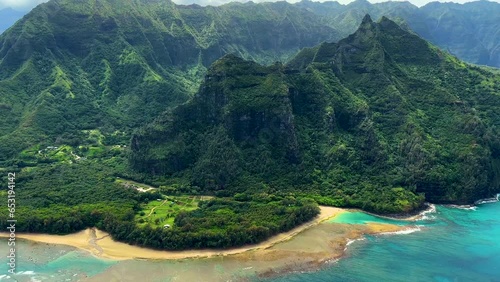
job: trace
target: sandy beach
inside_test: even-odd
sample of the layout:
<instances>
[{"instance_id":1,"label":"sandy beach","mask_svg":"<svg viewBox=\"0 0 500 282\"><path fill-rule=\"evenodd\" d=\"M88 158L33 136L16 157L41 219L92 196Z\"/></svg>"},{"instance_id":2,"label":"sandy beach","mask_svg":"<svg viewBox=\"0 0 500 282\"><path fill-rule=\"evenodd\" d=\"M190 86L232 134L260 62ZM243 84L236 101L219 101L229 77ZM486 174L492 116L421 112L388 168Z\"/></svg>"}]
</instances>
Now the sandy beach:
<instances>
[{"instance_id":1,"label":"sandy beach","mask_svg":"<svg viewBox=\"0 0 500 282\"><path fill-rule=\"evenodd\" d=\"M326 219L331 218L325 209L323 215L318 217L315 221L286 234L280 235L258 245L219 252L215 251L194 251L200 259L174 260L124 260L98 275L84 280L93 282L108 281L143 281L143 273L148 273L150 281L163 281L167 277L172 281L200 281L200 275L203 275L203 281L209 282L228 281L252 281L244 277L272 277L291 272L317 270L345 256L349 245L354 241L362 238L367 234L404 234L415 227L378 223L356 224L337 223ZM330 210L330 215L334 216L348 211L342 210ZM187 257L190 252L181 252L182 257ZM171 252L169 258L173 257Z\"/></svg>"},{"instance_id":2,"label":"sandy beach","mask_svg":"<svg viewBox=\"0 0 500 282\"><path fill-rule=\"evenodd\" d=\"M278 234L263 242L258 244L223 250L197 250L175 251L166 251L156 250L130 245L113 240L108 233L102 231L94 228L85 230L77 233L66 235L30 234L16 234L17 238L29 240L43 243L69 245L89 252L98 257L116 260L143 259L175 259L198 258L205 258L217 256L222 256L238 254L252 250L267 249L278 243L286 241L292 238L303 231L324 221L332 218L347 211L343 209L331 207L321 206L320 208L321 212L316 218L287 232ZM8 237L8 233L0 233L0 237Z\"/></svg>"},{"instance_id":3,"label":"sandy beach","mask_svg":"<svg viewBox=\"0 0 500 282\"><path fill-rule=\"evenodd\" d=\"M330 262L334 262L345 255L349 245L355 240L363 238L365 234L406 234L416 227L381 223L352 224L340 223L330 220L343 213L355 211L322 206L320 214L313 220L295 228L288 232L277 235L259 244L223 250L205 250L163 251L144 248L130 245L112 240L108 233L95 229L89 229L73 234L63 236L42 234L17 234L16 238L22 238L35 245L47 244L46 248L59 248L56 246L71 246L87 252L100 259L110 259L113 264L105 271L96 275L87 276L83 274L79 277L80 281L144 281L143 273L148 273L150 281L161 281L167 277L176 281L199 281L199 277L203 274L203 281L210 282L236 280L245 281L244 277L270 277L296 271L307 271L319 269ZM7 233L0 233L0 237L7 237Z\"/></svg>"}]
</instances>

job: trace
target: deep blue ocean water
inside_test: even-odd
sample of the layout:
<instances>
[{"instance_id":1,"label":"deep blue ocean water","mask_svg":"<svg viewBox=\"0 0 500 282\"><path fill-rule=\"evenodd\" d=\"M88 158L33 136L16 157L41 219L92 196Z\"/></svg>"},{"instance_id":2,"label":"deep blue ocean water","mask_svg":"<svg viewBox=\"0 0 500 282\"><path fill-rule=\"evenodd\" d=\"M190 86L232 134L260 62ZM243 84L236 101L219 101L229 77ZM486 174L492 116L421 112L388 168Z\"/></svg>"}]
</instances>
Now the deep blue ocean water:
<instances>
[{"instance_id":1,"label":"deep blue ocean water","mask_svg":"<svg viewBox=\"0 0 500 282\"><path fill-rule=\"evenodd\" d=\"M364 240L356 241L349 245L346 257L334 263L325 266L322 270L308 273L297 273L264 281L283 282L350 281L434 281L438 282L459 281L500 281L500 202L479 205L474 209L462 209L454 207L436 206L436 212L427 214L424 220L417 221L420 231L402 235L388 235L366 236ZM381 222L401 224L408 224L407 222L397 221L375 217L362 213L348 213L335 219L335 221L346 223L361 224L368 222Z\"/></svg>"}]
</instances>

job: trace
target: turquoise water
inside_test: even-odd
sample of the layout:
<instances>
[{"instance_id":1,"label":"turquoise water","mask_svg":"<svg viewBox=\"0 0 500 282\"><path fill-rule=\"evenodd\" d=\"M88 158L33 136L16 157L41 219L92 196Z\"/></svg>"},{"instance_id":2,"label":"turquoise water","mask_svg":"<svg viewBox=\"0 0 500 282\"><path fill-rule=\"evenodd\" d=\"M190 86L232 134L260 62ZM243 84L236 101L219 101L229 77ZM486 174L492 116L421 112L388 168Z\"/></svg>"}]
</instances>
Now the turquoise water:
<instances>
[{"instance_id":1,"label":"turquoise water","mask_svg":"<svg viewBox=\"0 0 500 282\"><path fill-rule=\"evenodd\" d=\"M7 272L8 269L6 257L8 253L6 239L0 240L0 253L2 256L0 261L2 270L0 274L0 281L80 281L88 277L91 277L104 271L118 262L114 261L98 259L85 252L77 250L75 248L58 245L43 244L22 240L16 241L16 254L17 258L16 265L16 272L15 276Z\"/></svg>"},{"instance_id":2,"label":"turquoise water","mask_svg":"<svg viewBox=\"0 0 500 282\"><path fill-rule=\"evenodd\" d=\"M356 241L349 246L346 257L333 264L326 265L322 270L309 273L297 273L282 277L260 281L287 282L299 281L303 282L330 281L435 281L439 282L456 281L500 281L500 202L479 205L475 210L438 206L435 213L427 214L426 219L415 223L420 226L420 231L402 235L389 235L367 236L365 240ZM377 222L394 223L404 225L409 223L378 218L361 213L344 214L333 221L338 222L360 224L373 221Z\"/></svg>"},{"instance_id":3,"label":"turquoise water","mask_svg":"<svg viewBox=\"0 0 500 282\"><path fill-rule=\"evenodd\" d=\"M384 218L375 216L361 212L349 212L347 213L343 213L333 218L328 222L334 223L338 223L359 224L363 224L371 222L380 223L389 223L399 225L413 225L416 223L411 221L397 220L388 220Z\"/></svg>"},{"instance_id":4,"label":"turquoise water","mask_svg":"<svg viewBox=\"0 0 500 282\"><path fill-rule=\"evenodd\" d=\"M349 245L346 256L337 262L327 264L319 271L307 273L295 273L275 278L262 280L257 278L253 281L277 282L350 281L435 281L439 282L454 281L500 281L500 202L479 205L475 210L438 206L435 212L426 214L422 220L412 222L380 218L360 212L344 213L329 222L337 223L364 224L370 222L388 223L409 226L410 231L399 235L392 234L368 236ZM0 242L1 268L0 281L85 281L89 278L95 277L90 281L103 281L99 275L108 273L117 279L112 281L166 281L181 273L185 279L180 281L204 281L196 279L211 273L222 281L228 281L227 277L238 277L237 273L226 273L226 268L233 272L243 267L238 262L223 259L164 262L157 262L144 260L120 262L98 259L84 252L68 247L22 241L18 241L18 274L7 278L6 269L7 242L3 238ZM231 281L241 280L236 278Z\"/></svg>"}]
</instances>

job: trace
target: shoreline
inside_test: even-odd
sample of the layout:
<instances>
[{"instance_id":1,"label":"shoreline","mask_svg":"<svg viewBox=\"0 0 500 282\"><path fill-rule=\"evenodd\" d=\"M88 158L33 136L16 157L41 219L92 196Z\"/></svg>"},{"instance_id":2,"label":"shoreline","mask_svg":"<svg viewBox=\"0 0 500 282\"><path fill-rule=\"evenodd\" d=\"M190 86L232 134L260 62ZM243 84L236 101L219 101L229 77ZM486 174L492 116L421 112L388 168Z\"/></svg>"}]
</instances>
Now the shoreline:
<instances>
[{"instance_id":1,"label":"shoreline","mask_svg":"<svg viewBox=\"0 0 500 282\"><path fill-rule=\"evenodd\" d=\"M437 210L435 204L429 203L425 203L426 208L420 210L413 213L403 214L381 215L365 211L358 209L351 209L354 211L361 212L380 218L392 220L411 221L418 221L428 213L433 213Z\"/></svg>"},{"instance_id":2,"label":"shoreline","mask_svg":"<svg viewBox=\"0 0 500 282\"><path fill-rule=\"evenodd\" d=\"M298 226L287 232L278 234L258 244L244 246L221 250L191 250L177 251L157 250L131 245L113 240L109 234L95 228L91 228L75 233L67 235L31 234L16 234L16 238L23 239L40 243L67 245L86 251L99 258L115 260L149 259L154 260L174 260L194 258L206 258L239 254L250 251L268 249L279 243L287 241L291 239L300 233L322 222L349 211L343 209L324 206L320 206L320 213L317 217L310 221ZM9 234L4 232L0 232L0 238L8 238Z\"/></svg>"},{"instance_id":3,"label":"shoreline","mask_svg":"<svg viewBox=\"0 0 500 282\"><path fill-rule=\"evenodd\" d=\"M103 272L90 276L82 276L83 281L117 281L116 273L121 273L132 281L139 281L143 278L142 269L155 274L157 278L169 276L184 281L197 281L202 270L205 281L212 282L221 281L221 274L218 270L222 267L226 270L226 280L241 276L243 282L248 277L258 277L262 278L280 276L290 272L303 271L314 271L345 257L352 242L360 240L366 235L387 235L406 234L414 232L415 227L401 226L388 223L371 222L363 224L336 223L328 220L345 213L354 212L354 210L320 206L321 212L316 218L297 227L288 232L279 234L257 244L223 250L202 250L168 251L149 249L114 241L108 233L92 228L68 235L26 234L17 234L16 238L43 248L47 247L68 246L77 250L81 250L98 259L118 262ZM8 233L2 232L0 238L8 237Z\"/></svg>"},{"instance_id":4,"label":"shoreline","mask_svg":"<svg viewBox=\"0 0 500 282\"><path fill-rule=\"evenodd\" d=\"M371 222L366 224L335 223L329 226L323 226L328 231L324 235L321 248L313 251L308 251L301 248L295 248L294 252L296 252L299 256L307 258L300 262L291 264L277 265L256 272L259 278L268 278L277 277L289 273L307 271L316 271L331 263L335 263L345 257L349 246L354 242L359 241L363 241L365 235L399 235L412 233L416 229L413 227L394 225L392 224ZM310 244L312 237L298 238L302 236L297 236L296 239L302 241L302 246ZM287 243L278 246L273 250L269 250L270 254L284 248ZM331 232L335 233L334 229L341 229L341 232L334 236L329 238L327 237ZM264 253L260 256L265 259L266 253ZM291 260L292 262L294 256L289 253ZM317 227L320 229L321 225Z\"/></svg>"}]
</instances>

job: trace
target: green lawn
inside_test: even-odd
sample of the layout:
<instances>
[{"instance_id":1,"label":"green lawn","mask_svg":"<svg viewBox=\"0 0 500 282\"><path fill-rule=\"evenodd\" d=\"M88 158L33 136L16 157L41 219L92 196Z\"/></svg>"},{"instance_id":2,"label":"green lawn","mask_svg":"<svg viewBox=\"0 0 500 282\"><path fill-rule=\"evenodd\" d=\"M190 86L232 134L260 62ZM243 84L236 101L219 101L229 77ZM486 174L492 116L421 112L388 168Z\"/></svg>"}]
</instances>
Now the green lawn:
<instances>
[{"instance_id":1,"label":"green lawn","mask_svg":"<svg viewBox=\"0 0 500 282\"><path fill-rule=\"evenodd\" d=\"M142 205L142 210L137 214L135 219L139 225L150 225L154 227L164 226L166 223L173 227L175 218L180 211L189 211L197 209L199 201L203 198L208 199L207 197L199 196L166 196L160 201L154 200Z\"/></svg>"}]
</instances>

